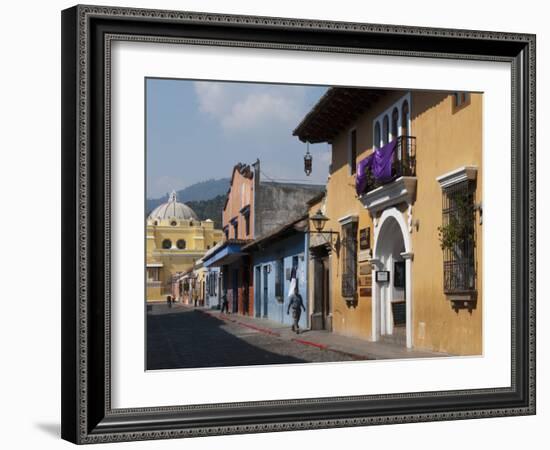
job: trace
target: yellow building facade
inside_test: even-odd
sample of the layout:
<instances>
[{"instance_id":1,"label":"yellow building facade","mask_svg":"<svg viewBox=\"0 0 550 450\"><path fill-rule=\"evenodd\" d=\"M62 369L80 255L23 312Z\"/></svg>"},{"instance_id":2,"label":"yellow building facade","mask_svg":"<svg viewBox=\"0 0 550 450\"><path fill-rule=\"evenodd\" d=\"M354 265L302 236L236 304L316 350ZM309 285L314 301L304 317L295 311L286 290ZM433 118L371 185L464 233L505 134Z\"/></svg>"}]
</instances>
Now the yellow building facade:
<instances>
[{"instance_id":1,"label":"yellow building facade","mask_svg":"<svg viewBox=\"0 0 550 450\"><path fill-rule=\"evenodd\" d=\"M171 294L173 276L191 269L196 262L210 249L223 240L223 234L221 230L214 229L214 222L209 219L200 221L194 211L187 205L177 201L176 193L172 192L168 201L154 209L147 218L146 223L146 302L166 301L166 296Z\"/></svg>"},{"instance_id":2,"label":"yellow building facade","mask_svg":"<svg viewBox=\"0 0 550 450\"><path fill-rule=\"evenodd\" d=\"M330 236L312 235L310 242L310 311L313 328L324 328L343 335L396 343L407 347L459 355L477 355L482 353L483 268L482 182L482 94L466 93L448 93L332 88L318 102L293 133L305 142L331 144L331 166L325 195L310 203L310 217L320 210L328 219L324 229L338 232L338 240ZM358 165L376 150L387 148L392 142L395 147L391 178L378 184L371 178L362 191L358 191Z\"/></svg>"}]
</instances>

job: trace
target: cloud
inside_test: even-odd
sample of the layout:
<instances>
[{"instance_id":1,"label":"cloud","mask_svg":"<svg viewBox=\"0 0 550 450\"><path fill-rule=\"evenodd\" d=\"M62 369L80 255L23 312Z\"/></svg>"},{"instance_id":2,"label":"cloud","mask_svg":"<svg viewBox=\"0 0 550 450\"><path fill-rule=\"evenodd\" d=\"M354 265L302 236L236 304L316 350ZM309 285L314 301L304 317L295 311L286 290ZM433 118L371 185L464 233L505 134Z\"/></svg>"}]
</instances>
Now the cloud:
<instances>
[{"instance_id":1,"label":"cloud","mask_svg":"<svg viewBox=\"0 0 550 450\"><path fill-rule=\"evenodd\" d=\"M200 111L213 117L226 132L235 132L261 130L268 130L283 124L286 128L296 125L307 109L305 102L305 90L301 87L283 87L260 85L242 85L226 83L204 82L195 82L195 89Z\"/></svg>"},{"instance_id":2,"label":"cloud","mask_svg":"<svg viewBox=\"0 0 550 450\"><path fill-rule=\"evenodd\" d=\"M195 82L194 86L199 105L199 110L204 113L210 114L214 116L219 116L227 107L228 97L224 89L222 84L213 82Z\"/></svg>"},{"instance_id":3,"label":"cloud","mask_svg":"<svg viewBox=\"0 0 550 450\"><path fill-rule=\"evenodd\" d=\"M291 122L295 122L298 111L298 105L292 99L281 97L268 93L258 93L249 95L241 101L234 104L229 115L223 117L222 124L225 129L232 130L238 130L247 129L261 125L267 125L272 122L286 123Z\"/></svg>"}]
</instances>

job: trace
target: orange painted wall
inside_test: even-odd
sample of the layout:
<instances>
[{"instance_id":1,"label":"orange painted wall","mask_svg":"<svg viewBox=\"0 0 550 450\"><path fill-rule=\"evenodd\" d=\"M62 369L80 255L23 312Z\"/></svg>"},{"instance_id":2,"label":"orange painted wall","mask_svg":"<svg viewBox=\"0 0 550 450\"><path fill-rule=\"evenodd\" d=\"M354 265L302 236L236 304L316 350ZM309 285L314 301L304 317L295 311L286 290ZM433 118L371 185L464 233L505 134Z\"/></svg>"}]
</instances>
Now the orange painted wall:
<instances>
[{"instance_id":1,"label":"orange painted wall","mask_svg":"<svg viewBox=\"0 0 550 450\"><path fill-rule=\"evenodd\" d=\"M222 215L223 227L229 225L229 239L252 239L254 235L254 216L252 212L254 207L254 197L253 193L254 185L254 180L240 173L239 169L234 169L232 180L229 191L227 195L227 202ZM245 219L240 209L250 204L250 225L249 234L246 234ZM234 236L233 228L230 221L237 217L238 225L238 236Z\"/></svg>"}]
</instances>

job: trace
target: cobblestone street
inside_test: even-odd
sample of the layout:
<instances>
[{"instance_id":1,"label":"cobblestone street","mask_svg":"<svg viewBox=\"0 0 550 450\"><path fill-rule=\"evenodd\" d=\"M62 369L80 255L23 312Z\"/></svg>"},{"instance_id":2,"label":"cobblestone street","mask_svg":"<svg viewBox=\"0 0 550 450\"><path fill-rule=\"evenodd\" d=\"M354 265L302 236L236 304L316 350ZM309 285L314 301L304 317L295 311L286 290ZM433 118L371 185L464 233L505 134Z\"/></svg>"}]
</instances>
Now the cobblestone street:
<instances>
[{"instance_id":1,"label":"cobblestone street","mask_svg":"<svg viewBox=\"0 0 550 450\"><path fill-rule=\"evenodd\" d=\"M211 367L316 362L349 361L355 359L353 356L286 339L261 330L210 315L204 311L175 305L171 308L163 304L152 306L147 315L147 369L154 369Z\"/></svg>"},{"instance_id":2,"label":"cobblestone street","mask_svg":"<svg viewBox=\"0 0 550 450\"><path fill-rule=\"evenodd\" d=\"M233 314L221 314L216 310L197 308L176 304L170 308L165 304L148 305L147 322L147 366L148 370L157 369L214 367L315 362L329 362L383 359L426 358L448 356L444 354L407 349L399 345L381 342L370 342L363 339L348 337L325 331L304 330L298 335L294 334L288 326L272 321Z\"/></svg>"}]
</instances>

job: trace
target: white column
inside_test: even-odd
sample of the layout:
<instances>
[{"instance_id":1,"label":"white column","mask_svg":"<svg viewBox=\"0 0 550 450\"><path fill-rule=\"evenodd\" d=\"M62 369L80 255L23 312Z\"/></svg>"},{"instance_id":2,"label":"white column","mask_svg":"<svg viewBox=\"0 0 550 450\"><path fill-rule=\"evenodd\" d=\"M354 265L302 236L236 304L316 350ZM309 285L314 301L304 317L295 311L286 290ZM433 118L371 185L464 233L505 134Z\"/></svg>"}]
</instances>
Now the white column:
<instances>
[{"instance_id":1,"label":"white column","mask_svg":"<svg viewBox=\"0 0 550 450\"><path fill-rule=\"evenodd\" d=\"M377 304L379 299L379 291L378 286L375 280L375 276L376 272L374 264L371 272L372 280L372 306L371 304L372 316L371 320L372 322L372 341L378 341L380 333L379 331L378 306Z\"/></svg>"},{"instance_id":2,"label":"white column","mask_svg":"<svg viewBox=\"0 0 550 450\"><path fill-rule=\"evenodd\" d=\"M371 305L372 317L371 321L372 325L372 331L371 335L372 341L378 341L380 337L380 328L381 316L379 311L380 299L381 298L379 286L375 279L376 275L376 271L380 263L379 259L372 258L370 262L372 270L371 272L372 288L372 303Z\"/></svg>"},{"instance_id":3,"label":"white column","mask_svg":"<svg viewBox=\"0 0 550 450\"><path fill-rule=\"evenodd\" d=\"M406 277L405 297L406 299L406 344L407 348L412 348L413 344L412 331L413 331L412 314L412 304L413 300L412 295L412 262L414 254L411 252L405 252L400 254L405 261Z\"/></svg>"},{"instance_id":4,"label":"white column","mask_svg":"<svg viewBox=\"0 0 550 450\"><path fill-rule=\"evenodd\" d=\"M388 282L384 284L385 296L385 326L386 330L385 334L389 335L393 335L392 305L393 297L393 266L394 262L393 255L390 255L387 260L385 269L389 272Z\"/></svg>"}]
</instances>

